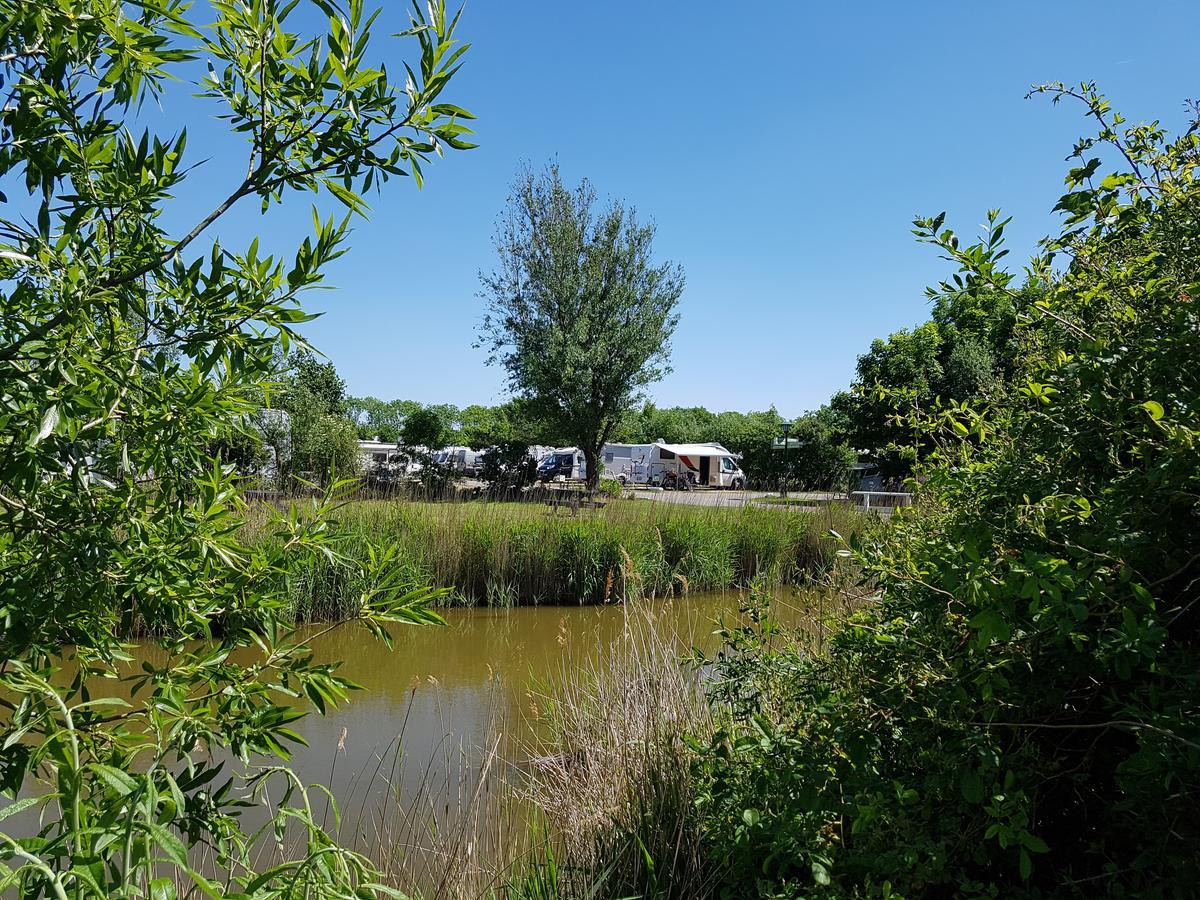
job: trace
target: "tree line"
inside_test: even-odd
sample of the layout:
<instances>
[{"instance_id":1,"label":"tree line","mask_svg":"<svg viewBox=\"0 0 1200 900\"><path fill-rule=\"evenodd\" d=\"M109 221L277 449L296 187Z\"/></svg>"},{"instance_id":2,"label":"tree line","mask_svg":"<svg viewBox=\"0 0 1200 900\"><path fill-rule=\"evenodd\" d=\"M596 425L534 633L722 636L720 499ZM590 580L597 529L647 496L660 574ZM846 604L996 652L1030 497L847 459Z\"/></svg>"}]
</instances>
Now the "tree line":
<instances>
[{"instance_id":1,"label":"tree line","mask_svg":"<svg viewBox=\"0 0 1200 900\"><path fill-rule=\"evenodd\" d=\"M854 382L816 410L791 418L774 409L715 412L704 407L661 407L647 400L623 410L607 434L610 442L649 443L659 440L674 443L715 441L741 455L744 469L753 485L772 489L784 481L796 490L844 489L850 484L855 463L875 464L883 477L899 484L932 448L931 440L912 425L910 414L944 409L963 402L997 402L1012 386L1028 341L1016 324L1031 315L1042 292L1035 286L1024 286L1009 294L983 292L976 297L934 297L929 321L875 340L857 362ZM289 436L261 412L255 419L262 445L255 450L253 436L242 459L256 465L290 445L294 470L312 473L353 470L356 437L436 449L453 446L512 451L515 447L558 446L575 443L570 426L525 397L494 405L423 404L417 401L349 395L333 363L300 353L280 373L275 405L292 416ZM786 455L771 446L787 424L794 443Z\"/></svg>"},{"instance_id":2,"label":"tree line","mask_svg":"<svg viewBox=\"0 0 1200 900\"><path fill-rule=\"evenodd\" d=\"M701 407L659 408L647 398L648 387L670 370L670 349L684 277L680 266L653 261L654 224L641 221L635 209L615 199L602 204L587 179L571 188L554 165L537 173L527 168L518 174L494 236L498 266L480 277L486 311L476 345L505 370L512 399L496 406L437 404L349 396L334 366L306 352L276 360L276 390L264 397L264 406L243 420L243 434L219 437L220 454L250 472L270 472L279 483L327 479L330 472L354 473L357 467L355 435L433 451L453 444L492 452L493 460L507 460L494 475L511 482L529 447L575 445L586 455L592 488L600 474L600 453L605 442L718 442L740 455L752 487L845 491L866 466L898 489L932 446L912 425L913 415L967 402L996 402L1010 387L1027 348L1018 325L1040 298L1036 285L1007 292L981 290L967 297L933 292L929 321L876 340L858 359L853 383L817 409L789 419L775 410L714 412ZM787 454L772 447L787 425L791 438Z\"/></svg>"},{"instance_id":3,"label":"tree line","mask_svg":"<svg viewBox=\"0 0 1200 900\"><path fill-rule=\"evenodd\" d=\"M830 422L831 414L826 410L789 420L774 408L760 411L711 411L703 407L660 407L649 401L623 414L609 435L610 442L642 444L661 440L669 443L716 442L743 456L743 468L754 482L773 486L784 472L782 453L771 449L771 441L780 435L785 422L791 422L792 432L810 441L804 453L792 451L787 470L789 483L814 488L844 484L846 473L856 457ZM356 425L359 438L431 447L465 446L480 450L513 446L564 446L572 437L558 423L539 417L522 401L514 400L494 406L472 405L461 408L448 404L423 405L409 400L384 401L369 396L347 398L345 412Z\"/></svg>"}]
</instances>

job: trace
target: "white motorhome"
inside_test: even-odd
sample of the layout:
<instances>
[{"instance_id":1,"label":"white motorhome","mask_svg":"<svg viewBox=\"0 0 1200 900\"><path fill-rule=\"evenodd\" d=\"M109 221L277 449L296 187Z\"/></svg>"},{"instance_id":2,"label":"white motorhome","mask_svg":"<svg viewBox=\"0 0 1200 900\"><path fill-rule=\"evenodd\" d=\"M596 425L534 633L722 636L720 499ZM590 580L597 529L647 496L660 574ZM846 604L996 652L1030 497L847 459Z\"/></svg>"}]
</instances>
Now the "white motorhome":
<instances>
[{"instance_id":1,"label":"white motorhome","mask_svg":"<svg viewBox=\"0 0 1200 900\"><path fill-rule=\"evenodd\" d=\"M461 472L469 476L477 476L481 470L483 453L467 447L449 447L436 452L433 456L434 463L454 471Z\"/></svg>"},{"instance_id":2,"label":"white motorhome","mask_svg":"<svg viewBox=\"0 0 1200 900\"><path fill-rule=\"evenodd\" d=\"M608 443L603 446L602 457L604 465L602 476L615 479L624 484L648 484L649 464L653 456L655 444L632 444Z\"/></svg>"},{"instance_id":3,"label":"white motorhome","mask_svg":"<svg viewBox=\"0 0 1200 900\"><path fill-rule=\"evenodd\" d=\"M603 457L611 475L624 483L643 484L658 486L687 484L704 487L742 489L746 486L746 477L739 464L740 454L734 453L718 443L674 444L659 441L649 445L606 444Z\"/></svg>"},{"instance_id":4,"label":"white motorhome","mask_svg":"<svg viewBox=\"0 0 1200 900\"><path fill-rule=\"evenodd\" d=\"M397 477L411 475L420 471L422 467L418 457L426 451L424 447L408 448L393 442L385 442L377 438L368 440L358 440L360 468L369 475Z\"/></svg>"},{"instance_id":5,"label":"white motorhome","mask_svg":"<svg viewBox=\"0 0 1200 900\"><path fill-rule=\"evenodd\" d=\"M368 440L358 439L358 449L361 467L365 471L387 468L403 460L403 455L397 443L381 441L377 438Z\"/></svg>"}]
</instances>

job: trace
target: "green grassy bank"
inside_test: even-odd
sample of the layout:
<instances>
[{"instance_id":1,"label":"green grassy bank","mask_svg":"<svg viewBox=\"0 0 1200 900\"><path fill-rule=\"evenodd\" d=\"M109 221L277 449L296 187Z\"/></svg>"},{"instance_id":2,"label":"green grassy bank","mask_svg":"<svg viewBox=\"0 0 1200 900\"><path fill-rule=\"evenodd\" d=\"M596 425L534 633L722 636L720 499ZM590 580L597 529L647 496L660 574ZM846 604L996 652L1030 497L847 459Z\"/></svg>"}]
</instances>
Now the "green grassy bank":
<instances>
[{"instance_id":1,"label":"green grassy bank","mask_svg":"<svg viewBox=\"0 0 1200 900\"><path fill-rule=\"evenodd\" d=\"M740 587L757 578L766 584L800 583L829 569L838 548L828 537L831 528L844 535L864 527L864 519L849 509L832 508L811 513L776 509L699 507L619 499L602 509L554 515L543 506L517 503L429 503L398 501L366 501L347 504L335 516L342 554L364 559L372 546L395 544L398 565L412 585L432 585L452 589L455 602L504 606L533 604L614 602L636 597ZM352 570L318 554L294 569L289 587L298 619L335 619L353 609L361 592Z\"/></svg>"}]
</instances>

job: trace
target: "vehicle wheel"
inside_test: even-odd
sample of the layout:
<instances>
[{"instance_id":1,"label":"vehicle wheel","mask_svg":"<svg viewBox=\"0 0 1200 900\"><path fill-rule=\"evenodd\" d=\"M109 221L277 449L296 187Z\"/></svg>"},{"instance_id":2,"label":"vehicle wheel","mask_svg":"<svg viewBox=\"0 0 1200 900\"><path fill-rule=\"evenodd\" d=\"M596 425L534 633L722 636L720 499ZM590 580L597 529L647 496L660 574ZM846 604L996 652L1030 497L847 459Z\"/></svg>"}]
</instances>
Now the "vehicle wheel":
<instances>
[{"instance_id":1,"label":"vehicle wheel","mask_svg":"<svg viewBox=\"0 0 1200 900\"><path fill-rule=\"evenodd\" d=\"M617 478L618 482L624 487L627 483L627 476L624 474L620 474Z\"/></svg>"},{"instance_id":2,"label":"vehicle wheel","mask_svg":"<svg viewBox=\"0 0 1200 900\"><path fill-rule=\"evenodd\" d=\"M731 486L733 490L744 490L745 485L743 479L738 478L733 481Z\"/></svg>"}]
</instances>

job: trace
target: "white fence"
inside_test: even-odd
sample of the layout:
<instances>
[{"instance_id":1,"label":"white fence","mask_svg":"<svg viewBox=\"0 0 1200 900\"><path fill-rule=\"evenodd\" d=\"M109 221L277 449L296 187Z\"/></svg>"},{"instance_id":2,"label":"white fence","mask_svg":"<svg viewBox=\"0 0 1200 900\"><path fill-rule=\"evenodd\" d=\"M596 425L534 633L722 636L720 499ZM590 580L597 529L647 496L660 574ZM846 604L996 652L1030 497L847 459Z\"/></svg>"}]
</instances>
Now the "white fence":
<instances>
[{"instance_id":1,"label":"white fence","mask_svg":"<svg viewBox=\"0 0 1200 900\"><path fill-rule=\"evenodd\" d=\"M857 505L866 510L889 515L898 507L911 506L913 494L904 492L862 491L855 491L850 494Z\"/></svg>"}]
</instances>

